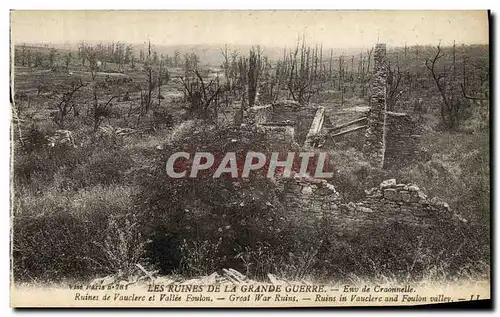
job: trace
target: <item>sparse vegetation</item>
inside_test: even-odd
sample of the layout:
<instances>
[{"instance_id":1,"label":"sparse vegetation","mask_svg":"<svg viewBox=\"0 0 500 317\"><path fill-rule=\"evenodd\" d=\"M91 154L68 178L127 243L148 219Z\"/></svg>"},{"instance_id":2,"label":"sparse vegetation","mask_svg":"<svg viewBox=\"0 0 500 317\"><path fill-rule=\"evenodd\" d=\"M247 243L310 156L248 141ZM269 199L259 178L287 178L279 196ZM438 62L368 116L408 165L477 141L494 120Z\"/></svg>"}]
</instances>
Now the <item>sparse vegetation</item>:
<instances>
[{"instance_id":1,"label":"sparse vegetation","mask_svg":"<svg viewBox=\"0 0 500 317\"><path fill-rule=\"evenodd\" d=\"M489 273L490 170L489 165L489 92L488 47L475 45L446 47L417 46L391 49L389 53L391 76L388 88L389 110L407 112L417 119L422 129L420 150L427 155L400 170L380 170L370 165L361 150L363 135L359 133L326 142L324 146L335 169L331 182L340 193L343 202L357 201L370 188L389 178L417 184L430 195L438 196L470 221L469 227L440 226L440 230L427 230L396 223L389 228L381 226L354 237L341 237L325 224L309 225L299 206L295 210L285 209L277 184L265 178L233 179L202 177L198 179L166 179L165 161L172 152L204 150L214 153L256 151L268 152L298 149L296 144L274 143L261 131L239 126L244 112L251 106L286 99L305 105L312 103L323 105L330 120L338 121L341 111L368 105L373 50L357 52L352 55L323 52L323 45L309 47L303 37L294 48L284 50L280 59L271 59L261 47L253 47L247 52L225 47L216 53L222 65L207 65L194 53L176 51L168 53L150 43L138 48L124 43L96 44L81 43L69 51L23 44L15 47L15 118L12 141L14 147L13 242L14 275L17 280L40 281L67 277L88 279L112 273L131 275L139 267L162 274L182 273L187 276L206 275L223 268L232 267L255 279L264 279L268 273L290 280L339 280L343 278L395 279L406 282L427 279L456 279L473 276L487 277ZM48 146L47 138L62 129L70 131L76 146L60 143Z\"/></svg>"}]
</instances>

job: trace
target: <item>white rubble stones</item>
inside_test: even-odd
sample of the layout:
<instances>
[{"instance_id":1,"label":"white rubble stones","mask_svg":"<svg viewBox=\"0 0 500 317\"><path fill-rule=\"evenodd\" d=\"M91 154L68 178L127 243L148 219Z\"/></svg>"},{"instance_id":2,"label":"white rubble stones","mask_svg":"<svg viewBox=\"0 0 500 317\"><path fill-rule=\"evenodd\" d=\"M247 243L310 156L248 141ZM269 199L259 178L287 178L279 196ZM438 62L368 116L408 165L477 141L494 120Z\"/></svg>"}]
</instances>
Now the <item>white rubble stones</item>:
<instances>
[{"instance_id":1,"label":"white rubble stones","mask_svg":"<svg viewBox=\"0 0 500 317\"><path fill-rule=\"evenodd\" d=\"M362 206L357 206L356 211L361 212L370 213L374 212L374 210L370 208Z\"/></svg>"},{"instance_id":2,"label":"white rubble stones","mask_svg":"<svg viewBox=\"0 0 500 317\"><path fill-rule=\"evenodd\" d=\"M379 187L380 188L379 192L385 199L393 201L409 203L423 203L427 201L427 196L422 192L418 186L411 184L398 184L396 179L389 179L382 182ZM368 196L373 197L377 196L377 188L372 188L371 190L366 192Z\"/></svg>"},{"instance_id":3,"label":"white rubble stones","mask_svg":"<svg viewBox=\"0 0 500 317\"><path fill-rule=\"evenodd\" d=\"M246 276L234 269L230 268L231 269L222 269L223 273L224 273L224 277L230 281L234 284L239 284L244 282L247 278Z\"/></svg>"},{"instance_id":4,"label":"white rubble stones","mask_svg":"<svg viewBox=\"0 0 500 317\"><path fill-rule=\"evenodd\" d=\"M325 187L329 190L337 194L338 194L338 193L333 185L328 183L325 181L326 182Z\"/></svg>"},{"instance_id":5,"label":"white rubble stones","mask_svg":"<svg viewBox=\"0 0 500 317\"><path fill-rule=\"evenodd\" d=\"M419 190L417 193L418 195L419 200L422 201L426 201L427 199L427 195L423 193L423 192Z\"/></svg>"},{"instance_id":6,"label":"white rubble stones","mask_svg":"<svg viewBox=\"0 0 500 317\"><path fill-rule=\"evenodd\" d=\"M326 179L315 178L311 176L307 175L303 176L296 174L292 172L293 177L295 185L300 188L299 192L304 195L310 195L314 194L321 195L331 195L336 198L340 198L340 194L337 191L334 185L328 183Z\"/></svg>"},{"instance_id":7,"label":"white rubble stones","mask_svg":"<svg viewBox=\"0 0 500 317\"><path fill-rule=\"evenodd\" d=\"M349 210L351 212L355 211L357 207L355 203L351 202L349 202L346 206L347 210Z\"/></svg>"},{"instance_id":8,"label":"white rubble stones","mask_svg":"<svg viewBox=\"0 0 500 317\"><path fill-rule=\"evenodd\" d=\"M70 146L75 148L77 147L74 140L72 131L66 130L56 130L54 134L52 136L48 137L47 138L48 144L50 147L63 146Z\"/></svg>"},{"instance_id":9,"label":"white rubble stones","mask_svg":"<svg viewBox=\"0 0 500 317\"><path fill-rule=\"evenodd\" d=\"M400 192L402 200L405 202L410 202L411 199L410 192L406 191L402 191Z\"/></svg>"},{"instance_id":10,"label":"white rubble stones","mask_svg":"<svg viewBox=\"0 0 500 317\"><path fill-rule=\"evenodd\" d=\"M396 185L396 179L387 179L389 180L384 180L380 185L380 189L383 189Z\"/></svg>"},{"instance_id":11,"label":"white rubble stones","mask_svg":"<svg viewBox=\"0 0 500 317\"><path fill-rule=\"evenodd\" d=\"M371 198L382 197L386 200L396 202L401 205L402 209L415 203L421 204L426 209L433 210L439 212L443 212L447 214L451 214L463 222L467 222L467 220L454 212L452 210L448 204L438 197L433 197L432 199L428 199L427 195L417 186L413 184L397 184L396 179L389 179L382 182L379 187L381 189L373 188L367 192L367 197Z\"/></svg>"},{"instance_id":12,"label":"white rubble stones","mask_svg":"<svg viewBox=\"0 0 500 317\"><path fill-rule=\"evenodd\" d=\"M216 272L215 272L210 275L202 278L201 279L201 283L207 285L212 285L216 283L217 279L218 278L220 277L218 273Z\"/></svg>"},{"instance_id":13,"label":"white rubble stones","mask_svg":"<svg viewBox=\"0 0 500 317\"><path fill-rule=\"evenodd\" d=\"M433 197L430 201L431 204L442 207L442 208L447 210L448 211L452 210L451 209L447 203L441 200L441 198L437 197Z\"/></svg>"},{"instance_id":14,"label":"white rubble stones","mask_svg":"<svg viewBox=\"0 0 500 317\"><path fill-rule=\"evenodd\" d=\"M273 274L269 273L267 275L270 281L273 285L277 285L281 284L280 282Z\"/></svg>"},{"instance_id":15,"label":"white rubble stones","mask_svg":"<svg viewBox=\"0 0 500 317\"><path fill-rule=\"evenodd\" d=\"M408 190L416 192L420 191L420 188L414 185L409 185L408 188Z\"/></svg>"},{"instance_id":16,"label":"white rubble stones","mask_svg":"<svg viewBox=\"0 0 500 317\"><path fill-rule=\"evenodd\" d=\"M385 199L396 201L400 200L398 194L398 192L393 188L388 188L384 190L384 194L383 195Z\"/></svg>"},{"instance_id":17,"label":"white rubble stones","mask_svg":"<svg viewBox=\"0 0 500 317\"><path fill-rule=\"evenodd\" d=\"M313 190L312 186L307 185L302 187L301 193L305 195L309 195L313 194Z\"/></svg>"}]
</instances>

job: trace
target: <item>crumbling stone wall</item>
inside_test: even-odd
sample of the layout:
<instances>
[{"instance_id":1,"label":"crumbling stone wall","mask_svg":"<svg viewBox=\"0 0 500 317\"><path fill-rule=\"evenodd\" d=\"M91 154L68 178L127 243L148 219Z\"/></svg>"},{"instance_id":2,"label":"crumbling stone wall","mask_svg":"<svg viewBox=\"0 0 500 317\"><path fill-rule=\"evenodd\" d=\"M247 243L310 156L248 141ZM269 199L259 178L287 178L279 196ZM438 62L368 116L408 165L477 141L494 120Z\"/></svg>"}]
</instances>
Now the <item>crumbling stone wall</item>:
<instances>
[{"instance_id":1,"label":"crumbling stone wall","mask_svg":"<svg viewBox=\"0 0 500 317\"><path fill-rule=\"evenodd\" d=\"M367 125L368 125L365 136L364 152L369 159L373 166L383 167L385 148L385 137L386 133L385 128L385 117L387 108L386 97L387 69L386 48L386 44L376 44L374 51L374 66L372 82L370 102L371 106L367 119Z\"/></svg>"},{"instance_id":2,"label":"crumbling stone wall","mask_svg":"<svg viewBox=\"0 0 500 317\"><path fill-rule=\"evenodd\" d=\"M266 123L258 125L258 128L264 131L267 135L272 136L272 139L279 142L287 143L291 143L295 142L295 130L293 125L289 124L271 124Z\"/></svg>"},{"instance_id":3,"label":"crumbling stone wall","mask_svg":"<svg viewBox=\"0 0 500 317\"><path fill-rule=\"evenodd\" d=\"M419 153L418 148L418 144L420 140L419 129L418 125L408 114L402 113L387 112L386 117L386 141L384 167L400 168L406 165L413 160L418 157Z\"/></svg>"},{"instance_id":4,"label":"crumbling stone wall","mask_svg":"<svg viewBox=\"0 0 500 317\"><path fill-rule=\"evenodd\" d=\"M273 109L272 105L263 105L261 106L255 106L251 107L245 112L244 119L244 123L247 124L260 124L268 122L272 117L273 113Z\"/></svg>"},{"instance_id":5,"label":"crumbling stone wall","mask_svg":"<svg viewBox=\"0 0 500 317\"><path fill-rule=\"evenodd\" d=\"M385 224L400 223L421 227L430 227L437 226L443 222L450 222L458 224L468 221L453 211L448 204L435 197L430 200L417 185L409 184L398 184L394 178L381 183L379 187L367 190L365 198L357 202L342 203L339 195L335 190L328 187L334 187L325 182L315 183L300 181L289 181L283 189L286 193L286 203L288 207L301 210L306 216L307 225L316 226L322 221L326 222L329 227L333 227L339 236L354 235L360 231Z\"/></svg>"},{"instance_id":6,"label":"crumbling stone wall","mask_svg":"<svg viewBox=\"0 0 500 317\"><path fill-rule=\"evenodd\" d=\"M297 143L301 145L304 144L305 140L317 111L318 107L310 104L304 105L300 105L299 103L291 101L282 101L273 104L273 114L270 122L279 123L284 123L288 122L294 125L295 133L295 139Z\"/></svg>"},{"instance_id":7,"label":"crumbling stone wall","mask_svg":"<svg viewBox=\"0 0 500 317\"><path fill-rule=\"evenodd\" d=\"M306 225L313 227L317 226L321 219L333 212L337 211L341 202L340 196L333 186L325 180L314 179L310 178L295 178L291 179L284 179L279 182L281 191L284 195L284 200L287 207L291 210L301 212L300 219L306 219Z\"/></svg>"},{"instance_id":8,"label":"crumbling stone wall","mask_svg":"<svg viewBox=\"0 0 500 317\"><path fill-rule=\"evenodd\" d=\"M417 146L419 141L417 125L408 114L387 111L387 88L388 66L386 55L386 44L378 44L375 46L374 61L374 71L372 81L370 104L371 104L367 119L367 128L365 136L364 151L373 166L381 168L395 167L397 168L405 165L414 158L418 156Z\"/></svg>"},{"instance_id":9,"label":"crumbling stone wall","mask_svg":"<svg viewBox=\"0 0 500 317\"><path fill-rule=\"evenodd\" d=\"M269 133L270 136L275 137L280 141L285 133L287 137L291 135L296 143L303 144L305 140L317 111L318 107L311 105L301 105L292 101L283 101L272 104L251 107L247 110L244 117L244 124L257 124L260 128Z\"/></svg>"}]
</instances>

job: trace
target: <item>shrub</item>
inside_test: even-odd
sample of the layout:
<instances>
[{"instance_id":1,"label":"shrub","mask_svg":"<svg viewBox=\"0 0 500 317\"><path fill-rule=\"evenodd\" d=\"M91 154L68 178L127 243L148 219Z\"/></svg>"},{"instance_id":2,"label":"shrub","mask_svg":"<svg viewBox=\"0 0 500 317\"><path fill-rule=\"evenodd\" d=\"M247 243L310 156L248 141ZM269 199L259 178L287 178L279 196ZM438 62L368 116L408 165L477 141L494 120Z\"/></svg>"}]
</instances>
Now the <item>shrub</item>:
<instances>
[{"instance_id":1,"label":"shrub","mask_svg":"<svg viewBox=\"0 0 500 317\"><path fill-rule=\"evenodd\" d=\"M267 274L271 273L282 279L289 281L299 281L307 277L311 278L314 274L313 268L316 263L319 246L306 248L302 245L290 247L278 246L272 246L265 242L261 243L257 243L256 247L252 248L246 246L242 252L236 255L244 264L246 275L256 279L264 280L267 279Z\"/></svg>"},{"instance_id":2,"label":"shrub","mask_svg":"<svg viewBox=\"0 0 500 317\"><path fill-rule=\"evenodd\" d=\"M129 155L120 148L119 144L106 139L98 139L94 143L88 144L75 148L68 146L49 147L44 145L30 151L16 151L14 155L14 168L13 172L15 187L25 186L35 191L43 191L46 186L52 184L60 189L70 189L77 190L87 186L116 184L124 181L124 173L133 165L133 161Z\"/></svg>"},{"instance_id":3,"label":"shrub","mask_svg":"<svg viewBox=\"0 0 500 317\"><path fill-rule=\"evenodd\" d=\"M394 279L401 282L421 281L430 278L434 280L448 280L463 277L465 273L478 275L485 273L479 270L470 270L473 265L482 261L489 262L488 235L480 227L470 226L459 226L455 224L439 223L436 227L428 228L414 226L407 224L394 222L390 224L382 224L378 227L373 228L351 237L333 238L333 233L327 234L321 247L315 268L320 276L321 271L326 278L344 280L350 276L357 276L367 279ZM481 238L476 238L479 233Z\"/></svg>"},{"instance_id":4,"label":"shrub","mask_svg":"<svg viewBox=\"0 0 500 317\"><path fill-rule=\"evenodd\" d=\"M194 247L192 243L203 241L217 241L222 238L219 248L220 258L226 260L218 263L219 267L241 267L241 261L234 258L237 248L248 246L253 247L259 242L264 241L274 246L287 242L288 224L291 220L281 203L274 183L266 178L232 179L207 177L172 179L166 175L165 167L166 161L171 153L182 151L193 152L202 150L214 153L239 152L249 150L267 152L274 146L258 131L242 131L231 128L216 128L212 126L193 126L189 134L185 137L168 145L168 151L158 154L153 167L144 172L140 194L136 198L137 204L141 210L147 211L149 219L155 219L154 223L145 223L146 229L152 242L149 255L155 262L164 274L180 268L183 255L181 246Z\"/></svg>"},{"instance_id":5,"label":"shrub","mask_svg":"<svg viewBox=\"0 0 500 317\"><path fill-rule=\"evenodd\" d=\"M489 138L487 134L466 134L436 133L428 136L424 143L428 146L428 151L432 158L425 162L417 162L400 170L392 171L392 174L403 182L409 182L417 184L431 196L437 196L448 202L453 209L469 220L484 225L489 225L490 205L490 179L489 156Z\"/></svg>"},{"instance_id":6,"label":"shrub","mask_svg":"<svg viewBox=\"0 0 500 317\"><path fill-rule=\"evenodd\" d=\"M189 241L184 240L180 246L180 249L182 256L180 263L180 272L185 276L205 276L210 274L220 268L220 263L225 262L225 256L220 257L219 255L220 247L222 243L222 236L216 241L207 240L201 241Z\"/></svg>"},{"instance_id":7,"label":"shrub","mask_svg":"<svg viewBox=\"0 0 500 317\"><path fill-rule=\"evenodd\" d=\"M137 270L137 264L148 267L149 265L145 257L147 244L151 241L143 239L138 225L137 216L132 213L128 213L120 216L112 215L108 218L108 224L104 241L95 241L94 244L101 250L102 257L98 257L94 256L85 258L104 271L110 273L118 273L122 276L128 277L133 275Z\"/></svg>"},{"instance_id":8,"label":"shrub","mask_svg":"<svg viewBox=\"0 0 500 317\"><path fill-rule=\"evenodd\" d=\"M119 268L123 271L127 270L130 263L138 260L141 250L142 240L133 227L124 225L134 220L130 210L132 189L120 186L103 187L98 186L88 189L83 189L76 192L70 191L61 192L52 187L37 195L27 191L14 196L13 245L14 277L19 280L28 279L37 279L54 280L66 278L86 278L106 273ZM111 256L119 256L115 262L109 262ZM111 244L120 250L110 249ZM123 226L117 224L123 221Z\"/></svg>"},{"instance_id":9,"label":"shrub","mask_svg":"<svg viewBox=\"0 0 500 317\"><path fill-rule=\"evenodd\" d=\"M361 199L365 196L364 190L378 186L382 180L387 178L387 173L372 167L362 152L354 148L350 148L346 150L330 150L328 153L329 165L333 167L334 173L333 177L331 181L342 196L345 201L355 201Z\"/></svg>"},{"instance_id":10,"label":"shrub","mask_svg":"<svg viewBox=\"0 0 500 317\"><path fill-rule=\"evenodd\" d=\"M103 148L101 149L96 149L85 161L80 163L76 167L68 177L74 184L74 187L79 188L101 184L102 185L106 185L123 183L124 179L123 173L133 165L132 159L128 155L123 155L123 151L115 149Z\"/></svg>"}]
</instances>

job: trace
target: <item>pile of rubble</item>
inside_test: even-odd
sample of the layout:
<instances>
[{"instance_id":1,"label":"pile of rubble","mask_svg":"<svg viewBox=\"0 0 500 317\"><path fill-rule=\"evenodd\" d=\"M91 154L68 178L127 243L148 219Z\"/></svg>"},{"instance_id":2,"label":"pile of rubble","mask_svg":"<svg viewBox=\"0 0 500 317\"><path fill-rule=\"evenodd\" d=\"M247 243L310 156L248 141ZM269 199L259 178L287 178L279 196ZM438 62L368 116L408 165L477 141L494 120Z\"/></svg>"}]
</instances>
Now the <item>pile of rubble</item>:
<instances>
[{"instance_id":1,"label":"pile of rubble","mask_svg":"<svg viewBox=\"0 0 500 317\"><path fill-rule=\"evenodd\" d=\"M214 272L209 275L196 278L186 279L180 276L158 276L153 272L149 272L140 270L139 274L130 276L125 276L119 273L96 279L89 284L94 287L104 287L110 285L121 285L125 286L132 285L146 285L150 284L175 285L203 285L226 284L253 284L266 283L275 285L288 284L289 282L280 279L272 274L267 274L268 281L258 281L252 280L237 270L231 268L227 269L222 269L221 272ZM307 284L305 281L299 283Z\"/></svg>"},{"instance_id":2,"label":"pile of rubble","mask_svg":"<svg viewBox=\"0 0 500 317\"><path fill-rule=\"evenodd\" d=\"M368 197L377 198L382 197L389 200L407 202L422 203L427 201L427 196L418 186L411 184L397 184L396 179L390 179L382 182L378 188L376 187L365 191Z\"/></svg>"},{"instance_id":3,"label":"pile of rubble","mask_svg":"<svg viewBox=\"0 0 500 317\"><path fill-rule=\"evenodd\" d=\"M410 214L420 217L435 217L436 219L454 219L467 224L467 220L450 208L449 204L438 197L429 198L419 187L413 184L405 184L397 183L396 179L389 179L382 182L379 187L375 187L365 191L367 197L359 202L355 203L351 202L342 206L349 212L362 212L371 213L377 211L382 213L386 212L395 212L401 214Z\"/></svg>"}]
</instances>

